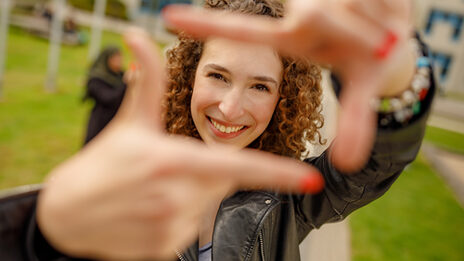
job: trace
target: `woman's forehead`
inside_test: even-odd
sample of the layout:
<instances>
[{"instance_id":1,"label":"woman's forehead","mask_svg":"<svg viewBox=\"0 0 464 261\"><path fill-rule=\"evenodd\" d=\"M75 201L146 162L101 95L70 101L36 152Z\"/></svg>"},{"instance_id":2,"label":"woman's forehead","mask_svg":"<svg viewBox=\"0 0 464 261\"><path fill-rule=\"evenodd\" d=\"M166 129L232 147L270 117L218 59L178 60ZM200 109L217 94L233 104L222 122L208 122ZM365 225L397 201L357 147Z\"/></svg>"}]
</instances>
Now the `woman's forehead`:
<instances>
[{"instance_id":1,"label":"woman's forehead","mask_svg":"<svg viewBox=\"0 0 464 261\"><path fill-rule=\"evenodd\" d=\"M224 67L241 67L242 69L246 69L254 71L261 71L273 74L281 74L282 70L282 62L280 57L276 50L271 47L266 45L245 43L221 38L215 38L206 40L200 61L200 66L212 63L218 64Z\"/></svg>"},{"instance_id":2,"label":"woman's forehead","mask_svg":"<svg viewBox=\"0 0 464 261\"><path fill-rule=\"evenodd\" d=\"M204 51L215 51L232 52L241 51L245 52L250 51L255 52L258 50L264 53L265 52L271 54L280 60L280 57L278 53L275 49L268 45L255 43L244 42L238 41L222 38L210 38L204 42Z\"/></svg>"}]
</instances>

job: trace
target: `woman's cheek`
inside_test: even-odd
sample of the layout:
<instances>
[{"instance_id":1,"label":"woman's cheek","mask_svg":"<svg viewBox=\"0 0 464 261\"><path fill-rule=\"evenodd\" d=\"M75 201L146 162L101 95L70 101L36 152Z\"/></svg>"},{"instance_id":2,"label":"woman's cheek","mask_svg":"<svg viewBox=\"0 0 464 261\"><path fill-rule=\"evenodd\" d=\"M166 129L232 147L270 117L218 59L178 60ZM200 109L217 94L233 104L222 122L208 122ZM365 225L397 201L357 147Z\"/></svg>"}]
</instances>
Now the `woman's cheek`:
<instances>
[{"instance_id":1,"label":"woman's cheek","mask_svg":"<svg viewBox=\"0 0 464 261\"><path fill-rule=\"evenodd\" d=\"M198 109L200 108L204 108L214 104L217 103L217 91L213 88L203 87L205 88L199 88L196 92L194 91L192 102L195 102Z\"/></svg>"},{"instance_id":2,"label":"woman's cheek","mask_svg":"<svg viewBox=\"0 0 464 261\"><path fill-rule=\"evenodd\" d=\"M255 118L259 124L259 129L263 131L266 129L269 123L270 122L276 107L276 103L278 103L273 99L268 101L263 101L262 103L256 104L252 110L251 111L255 113Z\"/></svg>"}]
</instances>

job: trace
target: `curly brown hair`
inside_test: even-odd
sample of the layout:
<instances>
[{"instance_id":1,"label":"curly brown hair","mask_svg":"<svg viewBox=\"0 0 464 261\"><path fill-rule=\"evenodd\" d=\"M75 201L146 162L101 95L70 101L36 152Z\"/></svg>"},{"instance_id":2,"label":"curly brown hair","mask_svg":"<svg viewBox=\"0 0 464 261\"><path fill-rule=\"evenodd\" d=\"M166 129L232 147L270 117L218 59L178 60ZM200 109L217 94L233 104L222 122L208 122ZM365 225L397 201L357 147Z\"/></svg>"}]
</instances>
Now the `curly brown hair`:
<instances>
[{"instance_id":1,"label":"curly brown hair","mask_svg":"<svg viewBox=\"0 0 464 261\"><path fill-rule=\"evenodd\" d=\"M322 108L321 103L322 90L321 85L321 71L319 67L305 59L281 56L283 67L283 78L279 90L280 97L271 120L265 131L254 141L248 147L295 158L300 158L307 155L306 143L318 141L321 145L325 143L320 134L319 129L324 125L324 119L321 113ZM191 38L181 33L177 45L167 52L168 85L165 120L167 133L184 135L201 139L192 119L190 108L195 73L203 50L203 42ZM282 3L277 0L206 0L205 7L225 10L247 14L268 16L277 19L282 18L284 10Z\"/></svg>"}]
</instances>

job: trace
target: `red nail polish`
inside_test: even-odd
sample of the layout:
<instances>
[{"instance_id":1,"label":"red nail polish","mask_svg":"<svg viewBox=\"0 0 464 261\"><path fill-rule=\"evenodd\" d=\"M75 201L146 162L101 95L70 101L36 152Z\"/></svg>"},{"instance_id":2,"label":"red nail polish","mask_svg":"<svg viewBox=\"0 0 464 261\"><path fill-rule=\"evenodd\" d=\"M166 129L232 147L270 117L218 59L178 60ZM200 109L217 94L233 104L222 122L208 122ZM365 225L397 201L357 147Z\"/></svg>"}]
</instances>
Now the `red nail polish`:
<instances>
[{"instance_id":1,"label":"red nail polish","mask_svg":"<svg viewBox=\"0 0 464 261\"><path fill-rule=\"evenodd\" d=\"M131 71L135 71L137 68L136 64L132 62L130 64L130 69Z\"/></svg>"},{"instance_id":2,"label":"red nail polish","mask_svg":"<svg viewBox=\"0 0 464 261\"><path fill-rule=\"evenodd\" d=\"M387 58L391 52L391 51L398 40L398 36L394 33L392 31L388 31L385 39L381 46L375 50L375 57L378 59L382 60Z\"/></svg>"},{"instance_id":3,"label":"red nail polish","mask_svg":"<svg viewBox=\"0 0 464 261\"><path fill-rule=\"evenodd\" d=\"M319 172L312 172L307 176L303 179L301 180L300 187L302 192L307 193L314 194L318 193L323 189L324 185L324 180L322 176Z\"/></svg>"}]
</instances>

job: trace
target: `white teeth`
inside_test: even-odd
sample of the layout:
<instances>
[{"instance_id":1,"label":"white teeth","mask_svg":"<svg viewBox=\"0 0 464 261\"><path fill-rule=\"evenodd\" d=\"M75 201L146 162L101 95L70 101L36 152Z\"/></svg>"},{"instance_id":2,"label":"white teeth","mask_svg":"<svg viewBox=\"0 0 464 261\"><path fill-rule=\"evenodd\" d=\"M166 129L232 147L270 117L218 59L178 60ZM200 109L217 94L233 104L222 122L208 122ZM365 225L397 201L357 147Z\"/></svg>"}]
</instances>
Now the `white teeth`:
<instances>
[{"instance_id":1,"label":"white teeth","mask_svg":"<svg viewBox=\"0 0 464 261\"><path fill-rule=\"evenodd\" d=\"M224 133L233 133L238 131L242 129L245 126L238 126L232 127L228 126L228 127L225 126L220 124L212 119L211 118L211 123L212 121L214 127L218 130Z\"/></svg>"}]
</instances>

